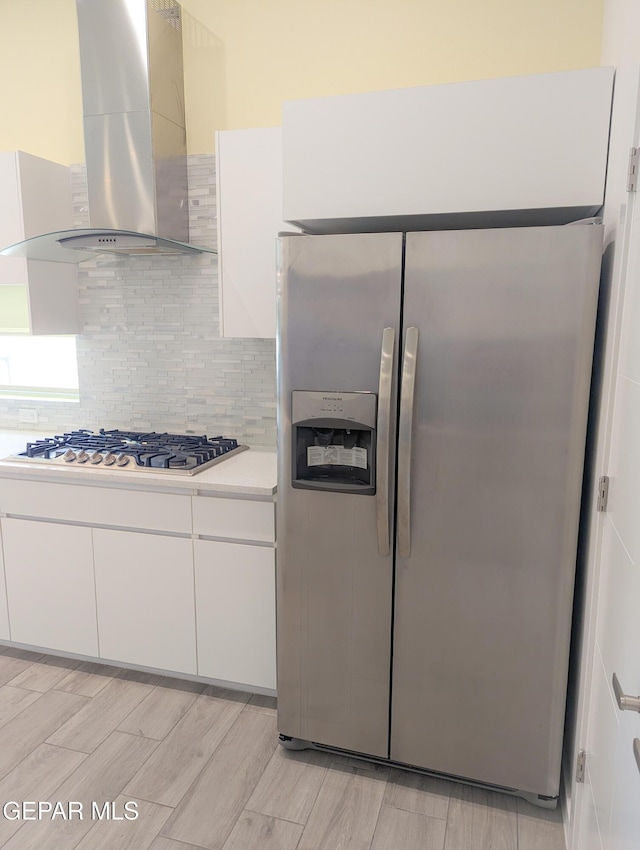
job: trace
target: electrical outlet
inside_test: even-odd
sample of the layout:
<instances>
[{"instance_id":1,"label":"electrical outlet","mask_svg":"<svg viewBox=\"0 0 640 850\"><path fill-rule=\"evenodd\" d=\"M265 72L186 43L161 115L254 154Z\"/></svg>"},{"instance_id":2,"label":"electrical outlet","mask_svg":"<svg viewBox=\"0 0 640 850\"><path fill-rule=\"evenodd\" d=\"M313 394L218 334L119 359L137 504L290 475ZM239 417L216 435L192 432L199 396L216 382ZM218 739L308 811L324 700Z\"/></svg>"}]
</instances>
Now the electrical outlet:
<instances>
[{"instance_id":1,"label":"electrical outlet","mask_svg":"<svg viewBox=\"0 0 640 850\"><path fill-rule=\"evenodd\" d=\"M19 419L20 423L28 423L33 424L38 422L38 416L37 409L31 408L19 408Z\"/></svg>"}]
</instances>

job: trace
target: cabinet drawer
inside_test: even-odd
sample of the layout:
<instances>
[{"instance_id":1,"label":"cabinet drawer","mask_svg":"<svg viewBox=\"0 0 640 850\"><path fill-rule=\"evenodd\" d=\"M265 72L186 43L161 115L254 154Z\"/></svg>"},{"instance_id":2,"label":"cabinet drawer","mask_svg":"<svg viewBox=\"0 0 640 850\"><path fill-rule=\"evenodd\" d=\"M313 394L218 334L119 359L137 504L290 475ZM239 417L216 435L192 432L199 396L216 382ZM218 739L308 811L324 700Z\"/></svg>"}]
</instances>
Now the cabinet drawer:
<instances>
[{"instance_id":1,"label":"cabinet drawer","mask_svg":"<svg viewBox=\"0 0 640 850\"><path fill-rule=\"evenodd\" d=\"M129 528L146 529L178 533L191 533L190 496L85 486L74 484L66 484L0 479L0 509L5 513L21 516Z\"/></svg>"},{"instance_id":2,"label":"cabinet drawer","mask_svg":"<svg viewBox=\"0 0 640 850\"><path fill-rule=\"evenodd\" d=\"M193 500L193 530L195 534L231 539L261 542L275 542L275 523L274 504L270 501L258 501L200 496L195 496Z\"/></svg>"}]
</instances>

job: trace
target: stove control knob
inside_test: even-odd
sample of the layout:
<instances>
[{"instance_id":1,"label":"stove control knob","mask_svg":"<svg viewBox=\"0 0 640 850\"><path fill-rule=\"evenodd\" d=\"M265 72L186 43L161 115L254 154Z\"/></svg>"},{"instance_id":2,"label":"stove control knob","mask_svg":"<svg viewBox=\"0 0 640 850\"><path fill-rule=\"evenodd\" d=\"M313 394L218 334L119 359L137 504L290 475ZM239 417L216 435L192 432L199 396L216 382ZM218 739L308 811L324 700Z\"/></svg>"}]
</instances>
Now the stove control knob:
<instances>
[{"instance_id":1,"label":"stove control knob","mask_svg":"<svg viewBox=\"0 0 640 850\"><path fill-rule=\"evenodd\" d=\"M86 451L82 450L77 453L76 458L77 462L80 463L86 463L89 459L89 455Z\"/></svg>"},{"instance_id":2,"label":"stove control knob","mask_svg":"<svg viewBox=\"0 0 640 850\"><path fill-rule=\"evenodd\" d=\"M62 456L63 460L68 463L71 462L75 461L76 457L76 456L75 452L70 449L67 449L65 453Z\"/></svg>"},{"instance_id":3,"label":"stove control knob","mask_svg":"<svg viewBox=\"0 0 640 850\"><path fill-rule=\"evenodd\" d=\"M111 452L109 452L104 456L103 463L105 466L109 466L113 465L116 461L116 455Z\"/></svg>"},{"instance_id":4,"label":"stove control knob","mask_svg":"<svg viewBox=\"0 0 640 850\"><path fill-rule=\"evenodd\" d=\"M95 465L101 463L103 459L101 452L96 450L90 455L89 460L91 464Z\"/></svg>"},{"instance_id":5,"label":"stove control knob","mask_svg":"<svg viewBox=\"0 0 640 850\"><path fill-rule=\"evenodd\" d=\"M121 467L126 466L129 462L130 458L126 455L120 452L116 457L116 465Z\"/></svg>"}]
</instances>

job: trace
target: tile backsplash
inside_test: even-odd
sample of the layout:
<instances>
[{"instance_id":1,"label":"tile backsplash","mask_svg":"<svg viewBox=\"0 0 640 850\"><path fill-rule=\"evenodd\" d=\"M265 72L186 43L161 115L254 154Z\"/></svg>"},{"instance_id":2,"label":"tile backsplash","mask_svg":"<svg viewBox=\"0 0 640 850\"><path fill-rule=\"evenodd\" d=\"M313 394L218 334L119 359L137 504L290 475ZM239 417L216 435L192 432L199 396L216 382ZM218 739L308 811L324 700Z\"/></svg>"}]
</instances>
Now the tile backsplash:
<instances>
[{"instance_id":1,"label":"tile backsplash","mask_svg":"<svg viewBox=\"0 0 640 850\"><path fill-rule=\"evenodd\" d=\"M86 262L79 267L80 316L82 331L77 338L80 404L24 400L0 400L0 429L26 429L47 434L69 428L117 428L231 435L255 448L275 449L275 341L260 339L220 339L217 258L213 253L192 256L108 257ZM207 247L216 246L215 156L198 155L188 157L191 244ZM74 227L88 226L85 166L72 166ZM38 426L19 424L18 408L38 408Z\"/></svg>"}]
</instances>

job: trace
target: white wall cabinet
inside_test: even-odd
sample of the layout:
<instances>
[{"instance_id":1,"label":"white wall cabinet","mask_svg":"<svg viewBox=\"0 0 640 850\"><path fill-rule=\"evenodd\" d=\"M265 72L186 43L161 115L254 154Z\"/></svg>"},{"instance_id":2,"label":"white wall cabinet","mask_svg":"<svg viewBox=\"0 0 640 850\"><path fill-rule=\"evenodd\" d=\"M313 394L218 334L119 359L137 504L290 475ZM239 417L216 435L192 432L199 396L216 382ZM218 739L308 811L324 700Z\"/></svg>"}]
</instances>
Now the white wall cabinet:
<instances>
[{"instance_id":1,"label":"white wall cabinet","mask_svg":"<svg viewBox=\"0 0 640 850\"><path fill-rule=\"evenodd\" d=\"M276 240L279 231L292 230L282 219L282 139L280 127L222 131L216 133L216 153L219 273L221 306L221 336L228 337L274 338L276 333Z\"/></svg>"},{"instance_id":2,"label":"white wall cabinet","mask_svg":"<svg viewBox=\"0 0 640 850\"><path fill-rule=\"evenodd\" d=\"M275 629L275 550L270 547L201 540L195 540L194 544L198 654L198 672L200 676L255 685L260 687L274 689L276 685Z\"/></svg>"},{"instance_id":3,"label":"white wall cabinet","mask_svg":"<svg viewBox=\"0 0 640 850\"><path fill-rule=\"evenodd\" d=\"M10 635L8 614L6 592L3 551L2 542L2 530L0 527L0 640L10 640Z\"/></svg>"},{"instance_id":4,"label":"white wall cabinet","mask_svg":"<svg viewBox=\"0 0 640 850\"><path fill-rule=\"evenodd\" d=\"M74 334L80 332L76 265L0 256L0 333L24 334ZM72 213L69 169L65 166L19 151L0 153L0 250L26 239L46 233L72 228Z\"/></svg>"},{"instance_id":5,"label":"white wall cabinet","mask_svg":"<svg viewBox=\"0 0 640 850\"><path fill-rule=\"evenodd\" d=\"M196 674L196 658L192 543L191 539L94 528L93 533L100 655L104 658L138 665L191 674Z\"/></svg>"},{"instance_id":6,"label":"white wall cabinet","mask_svg":"<svg viewBox=\"0 0 640 850\"><path fill-rule=\"evenodd\" d=\"M3 544L8 603L12 641L89 656L98 656L97 629L91 532L90 528L4 517L2 521Z\"/></svg>"},{"instance_id":7,"label":"white wall cabinet","mask_svg":"<svg viewBox=\"0 0 640 850\"><path fill-rule=\"evenodd\" d=\"M435 229L459 226L499 226L511 224L558 224L593 215L603 203L613 79L612 67L581 70L290 101L283 104L283 218L316 233L334 232Z\"/></svg>"}]
</instances>

